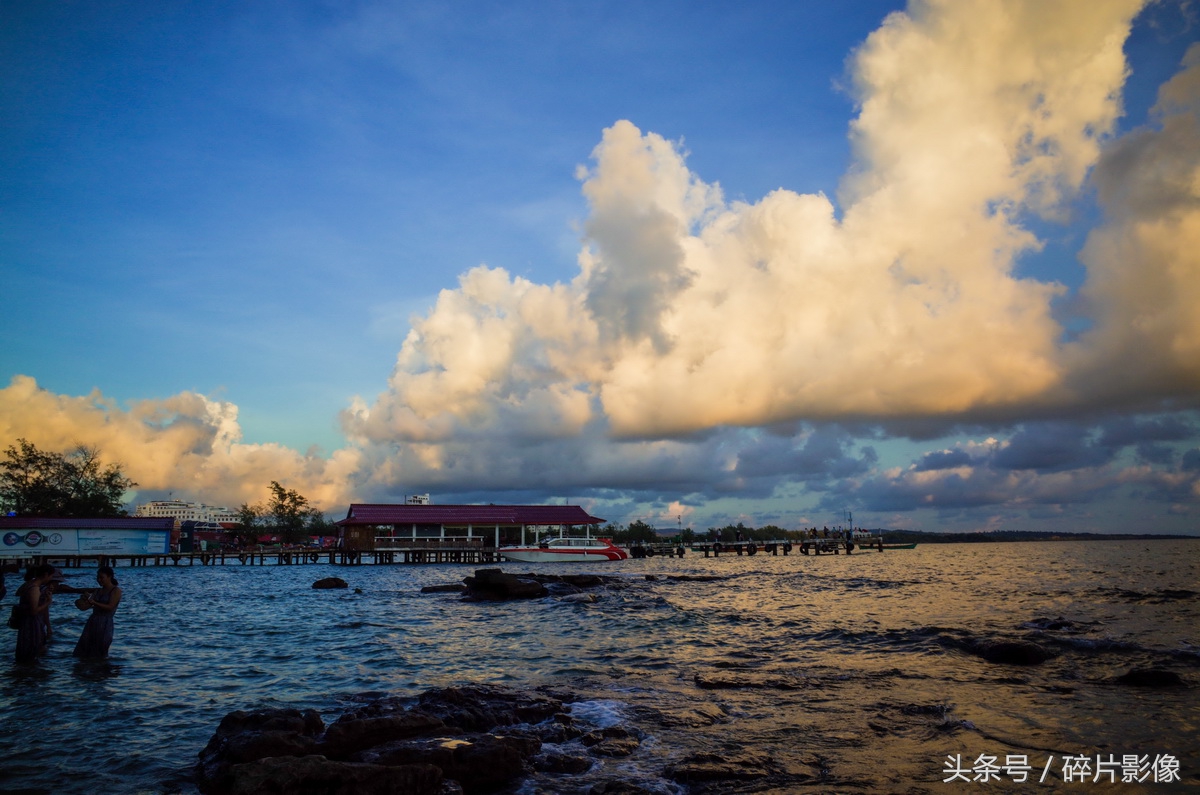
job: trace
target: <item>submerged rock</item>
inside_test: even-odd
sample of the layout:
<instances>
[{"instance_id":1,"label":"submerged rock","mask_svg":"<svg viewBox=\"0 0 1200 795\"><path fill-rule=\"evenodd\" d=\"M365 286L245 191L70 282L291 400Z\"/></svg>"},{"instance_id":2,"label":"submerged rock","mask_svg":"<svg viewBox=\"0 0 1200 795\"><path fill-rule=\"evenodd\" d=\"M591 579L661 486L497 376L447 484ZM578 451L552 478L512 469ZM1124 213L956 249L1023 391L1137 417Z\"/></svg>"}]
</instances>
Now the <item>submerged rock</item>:
<instances>
[{"instance_id":1,"label":"submerged rock","mask_svg":"<svg viewBox=\"0 0 1200 795\"><path fill-rule=\"evenodd\" d=\"M548 595L546 588L541 582L504 573L501 569L478 569L474 576L464 578L468 598L477 601L502 601L506 600L540 598Z\"/></svg>"},{"instance_id":2,"label":"submerged rock","mask_svg":"<svg viewBox=\"0 0 1200 795\"><path fill-rule=\"evenodd\" d=\"M534 768L539 771L558 774L578 774L586 772L595 764L595 760L585 755L568 753L556 750L549 750L538 754L532 761Z\"/></svg>"},{"instance_id":3,"label":"submerged rock","mask_svg":"<svg viewBox=\"0 0 1200 795\"><path fill-rule=\"evenodd\" d=\"M704 753L694 754L667 768L666 775L675 781L681 783L690 783L724 781L743 781L766 777L777 772L777 767L773 760L765 754L750 752L731 752L726 754Z\"/></svg>"},{"instance_id":4,"label":"submerged rock","mask_svg":"<svg viewBox=\"0 0 1200 795\"><path fill-rule=\"evenodd\" d=\"M627 757L636 751L640 745L640 736L636 733L619 726L614 726L588 733L580 738L583 745L589 748L591 754L595 756L608 757Z\"/></svg>"},{"instance_id":5,"label":"submerged rock","mask_svg":"<svg viewBox=\"0 0 1200 795\"><path fill-rule=\"evenodd\" d=\"M348 583L340 578L334 577L329 577L313 582L312 589L343 589L348 588Z\"/></svg>"},{"instance_id":6,"label":"submerged rock","mask_svg":"<svg viewBox=\"0 0 1200 795\"><path fill-rule=\"evenodd\" d=\"M790 691L822 686L822 682L814 679L796 677L784 674L772 674L740 670L735 672L723 673L707 673L699 672L694 675L693 680L697 687L706 690L734 689L751 690L773 690Z\"/></svg>"},{"instance_id":7,"label":"submerged rock","mask_svg":"<svg viewBox=\"0 0 1200 795\"><path fill-rule=\"evenodd\" d=\"M985 641L972 646L971 651L986 660L993 663L1017 665L1038 665L1054 656L1047 649L1035 643L1028 641Z\"/></svg>"},{"instance_id":8,"label":"submerged rock","mask_svg":"<svg viewBox=\"0 0 1200 795\"><path fill-rule=\"evenodd\" d=\"M421 593L466 593L466 586L460 583L424 586L420 590Z\"/></svg>"},{"instance_id":9,"label":"submerged rock","mask_svg":"<svg viewBox=\"0 0 1200 795\"><path fill-rule=\"evenodd\" d=\"M1158 688L1176 688L1187 687L1186 681L1176 672L1164 669L1149 668L1151 669L1133 669L1115 679L1120 684L1137 687Z\"/></svg>"}]
</instances>

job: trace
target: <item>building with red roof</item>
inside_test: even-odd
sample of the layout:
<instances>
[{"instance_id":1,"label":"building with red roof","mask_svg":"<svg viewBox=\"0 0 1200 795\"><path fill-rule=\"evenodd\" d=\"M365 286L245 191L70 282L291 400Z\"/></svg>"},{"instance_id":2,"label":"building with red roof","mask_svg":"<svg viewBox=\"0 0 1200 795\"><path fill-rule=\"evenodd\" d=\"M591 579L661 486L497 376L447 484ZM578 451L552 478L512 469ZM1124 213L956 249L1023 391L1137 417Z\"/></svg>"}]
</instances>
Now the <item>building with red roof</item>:
<instances>
[{"instance_id":1,"label":"building with red roof","mask_svg":"<svg viewBox=\"0 0 1200 795\"><path fill-rule=\"evenodd\" d=\"M344 547L348 549L372 549L396 546L463 544L467 546L484 545L490 540L498 547L508 541L524 543L526 531L564 533L575 527L594 527L606 521L590 515L579 506L571 505L435 505L410 502L406 504L351 504L346 518L336 523Z\"/></svg>"}]
</instances>

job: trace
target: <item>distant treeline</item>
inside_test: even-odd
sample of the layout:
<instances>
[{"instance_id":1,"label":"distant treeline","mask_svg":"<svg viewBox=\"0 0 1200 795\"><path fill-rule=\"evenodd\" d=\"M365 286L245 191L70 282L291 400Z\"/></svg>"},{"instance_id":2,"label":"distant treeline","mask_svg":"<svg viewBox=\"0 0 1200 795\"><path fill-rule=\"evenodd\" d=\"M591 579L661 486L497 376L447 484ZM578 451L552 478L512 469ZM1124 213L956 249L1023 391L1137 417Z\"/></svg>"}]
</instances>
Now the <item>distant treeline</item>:
<instances>
[{"instance_id":1,"label":"distant treeline","mask_svg":"<svg viewBox=\"0 0 1200 795\"><path fill-rule=\"evenodd\" d=\"M1162 540L1187 539L1200 541L1200 536L1159 534L1134 534L1074 533L1035 531L1000 531L961 533L948 533L902 530L882 530L872 529L871 534L883 533L886 543L960 543L1046 541Z\"/></svg>"}]
</instances>

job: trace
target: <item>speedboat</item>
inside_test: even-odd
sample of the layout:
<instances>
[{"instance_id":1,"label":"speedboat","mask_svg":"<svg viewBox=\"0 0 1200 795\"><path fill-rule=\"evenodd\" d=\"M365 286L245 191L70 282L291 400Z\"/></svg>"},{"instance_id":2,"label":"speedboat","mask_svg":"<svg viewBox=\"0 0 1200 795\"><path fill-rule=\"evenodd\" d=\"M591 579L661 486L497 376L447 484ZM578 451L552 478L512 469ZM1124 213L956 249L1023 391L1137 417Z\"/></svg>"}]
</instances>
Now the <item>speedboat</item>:
<instances>
[{"instance_id":1,"label":"speedboat","mask_svg":"<svg viewBox=\"0 0 1200 795\"><path fill-rule=\"evenodd\" d=\"M498 548L497 553L509 561L537 563L546 562L590 562L623 560L630 557L628 551L613 544L610 539L602 538L559 537L544 540L534 546L507 546Z\"/></svg>"}]
</instances>

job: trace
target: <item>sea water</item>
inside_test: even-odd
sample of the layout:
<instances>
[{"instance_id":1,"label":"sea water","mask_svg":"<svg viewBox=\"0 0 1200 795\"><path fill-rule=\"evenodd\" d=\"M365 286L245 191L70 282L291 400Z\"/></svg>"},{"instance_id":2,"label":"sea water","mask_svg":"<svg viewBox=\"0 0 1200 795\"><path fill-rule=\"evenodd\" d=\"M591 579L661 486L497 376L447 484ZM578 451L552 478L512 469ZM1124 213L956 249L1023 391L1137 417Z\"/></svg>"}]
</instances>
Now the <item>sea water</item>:
<instances>
[{"instance_id":1,"label":"sea water","mask_svg":"<svg viewBox=\"0 0 1200 795\"><path fill-rule=\"evenodd\" d=\"M52 605L54 636L47 655L33 667L11 662L16 633L10 631L0 664L0 792L195 792L191 767L225 713L264 706L313 707L329 722L368 694L415 695L429 688L481 682L523 688L550 686L579 694L571 714L584 725L627 725L643 733L640 749L625 759L605 759L583 777L534 776L521 792L584 792L591 781L623 779L652 792L685 793L690 789L663 776L669 766L696 754L757 755L776 772L770 779L731 782L725 792L1172 792L1200 788L1200 541L1108 541L938 545L836 556L698 554L601 564L502 564L506 572L598 572L620 578L591 604L549 598L506 603L470 603L451 593L421 593L422 586L456 583L476 568L468 565L139 567L116 570L124 592L109 659L77 662L70 654L86 618L65 594ZM1033 641L1053 656L1028 667L987 662L975 652L982 643L999 640ZM1117 676L1147 667L1176 672L1190 687L1150 688L1120 684ZM347 590L313 590L315 579L343 577ZM91 586L91 572L69 570L69 584Z\"/></svg>"}]
</instances>

